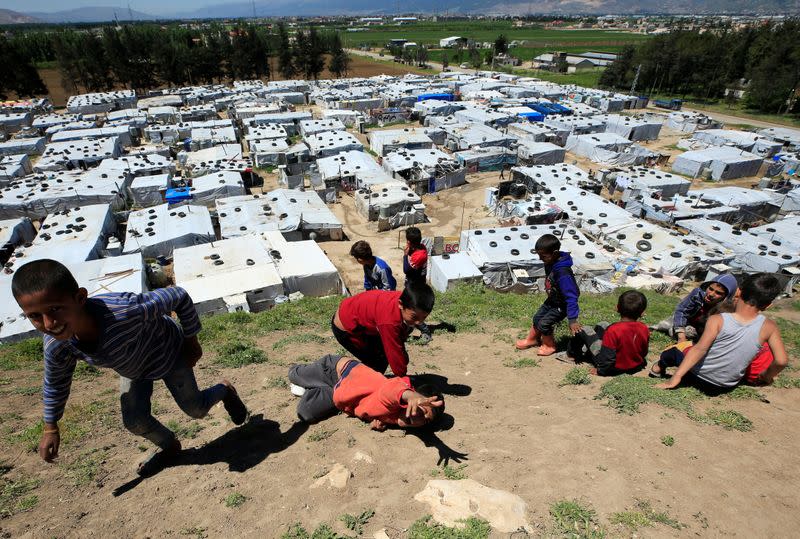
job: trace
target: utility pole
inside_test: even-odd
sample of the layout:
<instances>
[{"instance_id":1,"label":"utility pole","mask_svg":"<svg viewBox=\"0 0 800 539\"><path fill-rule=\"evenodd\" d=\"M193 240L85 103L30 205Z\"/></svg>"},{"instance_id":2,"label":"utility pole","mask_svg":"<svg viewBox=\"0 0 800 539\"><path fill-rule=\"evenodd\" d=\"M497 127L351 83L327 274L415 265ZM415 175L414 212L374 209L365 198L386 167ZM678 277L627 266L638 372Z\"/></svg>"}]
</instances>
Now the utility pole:
<instances>
[{"instance_id":1,"label":"utility pole","mask_svg":"<svg viewBox=\"0 0 800 539\"><path fill-rule=\"evenodd\" d=\"M256 17L256 11L255 0L252 0L252 4L253 18L254 20Z\"/></svg>"},{"instance_id":2,"label":"utility pole","mask_svg":"<svg viewBox=\"0 0 800 539\"><path fill-rule=\"evenodd\" d=\"M631 95L634 95L635 90L639 77L642 65L641 63L637 66L637 70L630 91Z\"/></svg>"}]
</instances>

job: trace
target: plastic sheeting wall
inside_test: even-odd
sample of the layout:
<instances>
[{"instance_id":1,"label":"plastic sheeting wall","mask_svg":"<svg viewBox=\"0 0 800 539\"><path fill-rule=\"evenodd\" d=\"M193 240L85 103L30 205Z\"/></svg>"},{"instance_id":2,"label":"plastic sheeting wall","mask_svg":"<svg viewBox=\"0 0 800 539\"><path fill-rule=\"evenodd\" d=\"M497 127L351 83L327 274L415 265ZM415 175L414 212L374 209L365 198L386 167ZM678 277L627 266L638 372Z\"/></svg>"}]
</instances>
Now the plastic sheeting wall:
<instances>
[{"instance_id":1,"label":"plastic sheeting wall","mask_svg":"<svg viewBox=\"0 0 800 539\"><path fill-rule=\"evenodd\" d=\"M171 257L174 249L214 241L215 235L208 209L204 206L187 205L170 209L166 204L129 213L123 253L141 252L145 258L155 258L159 256Z\"/></svg>"}]
</instances>

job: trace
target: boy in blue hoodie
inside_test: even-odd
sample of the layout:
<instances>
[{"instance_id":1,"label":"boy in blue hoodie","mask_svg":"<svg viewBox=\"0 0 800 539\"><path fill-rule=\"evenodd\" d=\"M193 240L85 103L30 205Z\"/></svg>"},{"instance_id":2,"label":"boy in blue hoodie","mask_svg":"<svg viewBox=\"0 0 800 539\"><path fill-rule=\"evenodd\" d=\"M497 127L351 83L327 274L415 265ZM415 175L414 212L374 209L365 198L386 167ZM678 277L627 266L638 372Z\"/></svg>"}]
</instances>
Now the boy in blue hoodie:
<instances>
[{"instance_id":1,"label":"boy in blue hoodie","mask_svg":"<svg viewBox=\"0 0 800 539\"><path fill-rule=\"evenodd\" d=\"M544 264L545 270L545 289L547 297L544 303L533 316L533 324L526 338L516 341L517 350L524 350L539 344L538 356L548 356L556 353L556 345L553 335L555 325L564 319L568 318L570 333L574 336L583 329L578 320L579 314L578 300L580 292L572 270L573 262L569 253L560 251L561 245L557 236L546 234L537 239L535 250Z\"/></svg>"},{"instance_id":2,"label":"boy in blue hoodie","mask_svg":"<svg viewBox=\"0 0 800 539\"><path fill-rule=\"evenodd\" d=\"M367 241L359 240L351 246L350 254L363 267L364 275L364 290L385 290L392 291L396 290L397 284L390 267L384 260L373 255L371 247Z\"/></svg>"},{"instance_id":3,"label":"boy in blue hoodie","mask_svg":"<svg viewBox=\"0 0 800 539\"><path fill-rule=\"evenodd\" d=\"M678 342L695 341L702 335L708 318L713 314L713 310L724 301L732 299L737 290L738 286L736 278L730 274L722 274L709 281L705 282L691 291L677 306L671 319L662 321L650 329L666 333L676 338Z\"/></svg>"}]
</instances>

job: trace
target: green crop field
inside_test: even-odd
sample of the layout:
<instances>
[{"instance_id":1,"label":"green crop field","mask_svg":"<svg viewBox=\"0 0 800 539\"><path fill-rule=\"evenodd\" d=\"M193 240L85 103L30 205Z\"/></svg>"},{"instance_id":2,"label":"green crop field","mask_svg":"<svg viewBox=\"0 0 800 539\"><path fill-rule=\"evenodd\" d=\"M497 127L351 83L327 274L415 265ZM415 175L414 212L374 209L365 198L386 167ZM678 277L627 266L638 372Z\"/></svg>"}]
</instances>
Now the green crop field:
<instances>
[{"instance_id":1,"label":"green crop field","mask_svg":"<svg viewBox=\"0 0 800 539\"><path fill-rule=\"evenodd\" d=\"M526 40L525 47L549 49L553 47L563 48L568 47L587 47L594 50L600 47L620 47L628 43L636 43L648 38L646 35L604 30L569 30L545 29L538 27L515 28L510 21L449 21L447 22L425 22L400 26L388 25L368 27L368 31L356 32L343 32L343 39L346 46L355 47L366 45L373 47L381 47L391 39L405 39L421 44L438 46L440 39L456 35L472 39L478 42L491 42L502 33L510 40Z\"/></svg>"}]
</instances>

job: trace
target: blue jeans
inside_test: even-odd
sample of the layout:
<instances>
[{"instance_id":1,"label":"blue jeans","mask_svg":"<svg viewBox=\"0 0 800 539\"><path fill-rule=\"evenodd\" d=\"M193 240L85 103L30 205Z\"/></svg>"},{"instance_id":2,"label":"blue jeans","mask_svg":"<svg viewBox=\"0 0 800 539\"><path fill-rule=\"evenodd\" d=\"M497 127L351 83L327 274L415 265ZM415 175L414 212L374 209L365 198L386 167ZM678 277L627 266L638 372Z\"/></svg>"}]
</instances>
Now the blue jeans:
<instances>
[{"instance_id":1,"label":"blue jeans","mask_svg":"<svg viewBox=\"0 0 800 539\"><path fill-rule=\"evenodd\" d=\"M557 324L566 318L566 312L559 307L552 306L546 303L544 303L533 316L533 325L541 335L547 336L552 335Z\"/></svg>"},{"instance_id":2,"label":"blue jeans","mask_svg":"<svg viewBox=\"0 0 800 539\"><path fill-rule=\"evenodd\" d=\"M175 434L158 421L151 413L151 400L154 380L133 380L120 376L120 398L123 424L132 433L146 438L162 449L170 448L176 439ZM199 390L192 368L185 365L182 360L178 358L176 366L162 379L178 405L191 418L203 418L211 407L222 400L227 394L228 388L223 384L218 384L204 390Z\"/></svg>"}]
</instances>

